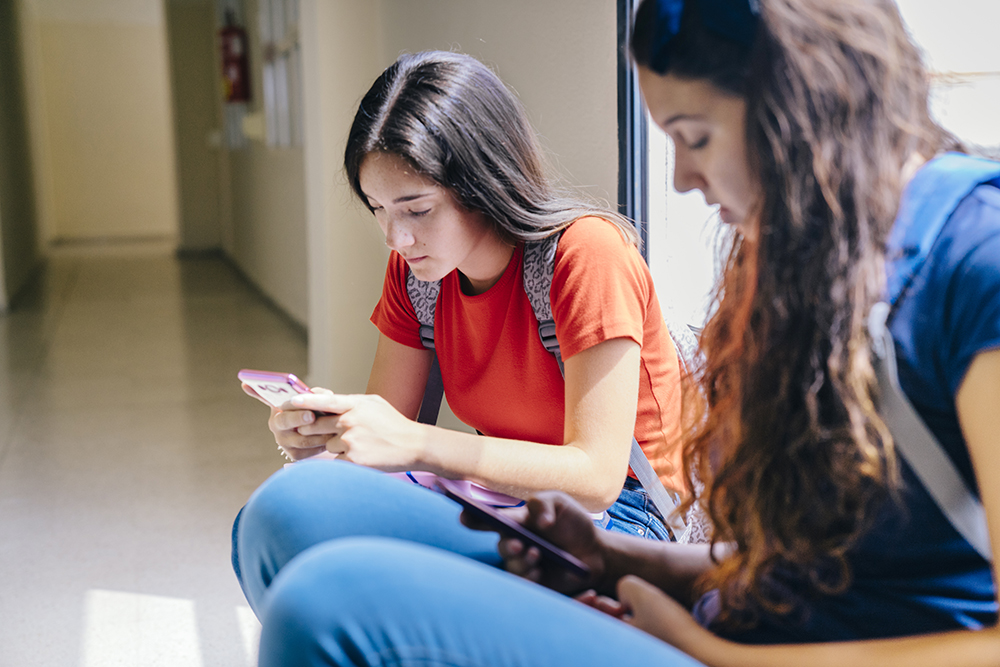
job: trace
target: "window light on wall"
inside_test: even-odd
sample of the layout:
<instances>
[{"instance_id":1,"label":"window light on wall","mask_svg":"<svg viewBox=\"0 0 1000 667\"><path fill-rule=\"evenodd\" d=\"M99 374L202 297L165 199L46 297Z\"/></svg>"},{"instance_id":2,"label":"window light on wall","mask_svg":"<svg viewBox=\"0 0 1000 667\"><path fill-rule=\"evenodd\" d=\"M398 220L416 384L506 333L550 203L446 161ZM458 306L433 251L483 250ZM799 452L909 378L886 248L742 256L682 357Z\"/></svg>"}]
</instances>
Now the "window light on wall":
<instances>
[{"instance_id":1,"label":"window light on wall","mask_svg":"<svg viewBox=\"0 0 1000 667\"><path fill-rule=\"evenodd\" d=\"M262 70L262 83L267 145L274 147L302 146L302 114L301 65L301 53L298 36L299 5L298 0L259 0L259 24L263 63Z\"/></svg>"}]
</instances>

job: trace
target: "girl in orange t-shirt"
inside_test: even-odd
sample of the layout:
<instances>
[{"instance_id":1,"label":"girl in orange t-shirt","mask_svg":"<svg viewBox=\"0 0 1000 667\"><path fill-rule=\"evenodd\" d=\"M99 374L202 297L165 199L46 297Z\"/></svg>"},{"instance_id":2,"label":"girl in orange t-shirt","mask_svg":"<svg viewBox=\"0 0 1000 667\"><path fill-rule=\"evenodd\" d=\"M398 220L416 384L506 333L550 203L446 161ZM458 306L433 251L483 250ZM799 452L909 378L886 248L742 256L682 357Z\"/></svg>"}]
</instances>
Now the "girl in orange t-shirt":
<instances>
[{"instance_id":1,"label":"girl in orange t-shirt","mask_svg":"<svg viewBox=\"0 0 1000 667\"><path fill-rule=\"evenodd\" d=\"M402 57L378 78L362 101L346 144L345 167L355 193L371 210L391 251L382 297L371 318L381 333L366 395L341 395L320 389L292 400L293 409L273 409L268 423L280 447L296 461L327 451L339 459L292 466L267 482L248 503L234 532L234 562L252 606L286 561L313 544L358 534L376 534L429 543L496 564L495 537L467 530L457 522L458 505L441 496L371 471L428 471L447 478L465 479L521 499L548 488L565 491L592 512L608 511L610 530L667 540L668 531L638 482L627 474L631 439L634 434L667 487L685 493L679 447L680 375L678 360L632 225L613 211L598 209L555 191L546 180L537 140L517 99L489 69L468 55L430 52ZM423 348L405 284L408 273L423 281L443 281L435 319L435 341L447 398L456 415L483 435L463 433L415 422L434 353ZM560 233L551 292L552 309L565 365L564 380L553 356L543 348L522 282L522 244ZM362 527L353 524L361 507L366 518Z\"/></svg>"}]
</instances>

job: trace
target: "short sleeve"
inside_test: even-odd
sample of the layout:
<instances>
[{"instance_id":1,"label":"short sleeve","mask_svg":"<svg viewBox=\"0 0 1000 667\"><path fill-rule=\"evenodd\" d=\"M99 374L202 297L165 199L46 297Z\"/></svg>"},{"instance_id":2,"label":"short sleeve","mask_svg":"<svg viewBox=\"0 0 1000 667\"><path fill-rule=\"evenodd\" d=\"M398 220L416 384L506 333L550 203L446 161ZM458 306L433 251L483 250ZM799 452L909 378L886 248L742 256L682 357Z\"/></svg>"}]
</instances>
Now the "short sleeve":
<instances>
[{"instance_id":1,"label":"short sleeve","mask_svg":"<svg viewBox=\"0 0 1000 667\"><path fill-rule=\"evenodd\" d=\"M980 353L992 349L1000 348L1000 188L982 185L959 206L954 215L961 217L950 259L955 264L948 286L947 303L951 304L946 318L949 331L946 338L949 342L946 360L946 372L952 396L957 392L973 359Z\"/></svg>"},{"instance_id":2,"label":"short sleeve","mask_svg":"<svg viewBox=\"0 0 1000 667\"><path fill-rule=\"evenodd\" d=\"M563 234L556 253L551 299L558 341L565 359L607 340L626 337L642 345L645 319L651 292L651 281L646 265L636 249L611 222L595 217L587 217L574 222Z\"/></svg>"},{"instance_id":3,"label":"short sleeve","mask_svg":"<svg viewBox=\"0 0 1000 667\"><path fill-rule=\"evenodd\" d=\"M388 262L381 297L374 310L370 319L382 334L397 342L414 348L423 349L419 333L420 325L406 290L406 282L409 270L405 262L396 252L392 252Z\"/></svg>"}]
</instances>

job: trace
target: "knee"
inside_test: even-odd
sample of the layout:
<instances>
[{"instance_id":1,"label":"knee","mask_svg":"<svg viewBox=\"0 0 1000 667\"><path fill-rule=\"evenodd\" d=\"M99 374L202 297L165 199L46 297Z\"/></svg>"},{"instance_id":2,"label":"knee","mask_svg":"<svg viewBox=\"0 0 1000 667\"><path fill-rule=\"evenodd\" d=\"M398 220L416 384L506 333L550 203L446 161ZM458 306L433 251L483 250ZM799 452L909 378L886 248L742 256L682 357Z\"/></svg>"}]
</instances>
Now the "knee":
<instances>
[{"instance_id":1,"label":"knee","mask_svg":"<svg viewBox=\"0 0 1000 667\"><path fill-rule=\"evenodd\" d=\"M280 470L263 483L251 496L241 513L236 530L242 535L246 535L266 541L292 539L297 527L315 525L313 520L318 516L328 514L331 508L347 507L358 498L363 496L364 487L377 472L350 464L333 461L318 461L298 464Z\"/></svg>"},{"instance_id":2,"label":"knee","mask_svg":"<svg viewBox=\"0 0 1000 667\"><path fill-rule=\"evenodd\" d=\"M329 519L331 508L346 509L353 498L361 496L359 479L375 473L349 464L325 461L300 464L283 469L267 480L251 497L236 519L233 531L233 566L244 592L255 610L258 600L279 570L299 553L324 540L336 535Z\"/></svg>"},{"instance_id":3,"label":"knee","mask_svg":"<svg viewBox=\"0 0 1000 667\"><path fill-rule=\"evenodd\" d=\"M386 603L393 590L377 586L378 592L371 590L373 582L378 582L400 562L393 554L398 545L384 538L352 538L333 543L320 544L304 551L284 568L269 589L260 613L262 626L259 665L285 665L372 664L368 659L376 657L380 649L369 642L369 632L356 630L371 627L373 623L391 624Z\"/></svg>"}]
</instances>

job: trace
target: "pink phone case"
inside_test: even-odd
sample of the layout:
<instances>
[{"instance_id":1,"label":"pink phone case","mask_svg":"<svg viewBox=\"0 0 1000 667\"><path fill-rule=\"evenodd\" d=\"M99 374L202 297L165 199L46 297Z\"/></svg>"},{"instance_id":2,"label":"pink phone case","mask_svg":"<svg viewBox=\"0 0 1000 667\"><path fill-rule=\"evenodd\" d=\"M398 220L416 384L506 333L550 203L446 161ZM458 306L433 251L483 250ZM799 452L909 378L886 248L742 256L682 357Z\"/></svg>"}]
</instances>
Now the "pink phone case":
<instances>
[{"instance_id":1,"label":"pink phone case","mask_svg":"<svg viewBox=\"0 0 1000 667\"><path fill-rule=\"evenodd\" d=\"M244 383L248 385L262 398L275 407L279 407L297 394L309 393L311 389L293 374L245 369L238 371L238 378Z\"/></svg>"},{"instance_id":2,"label":"pink phone case","mask_svg":"<svg viewBox=\"0 0 1000 667\"><path fill-rule=\"evenodd\" d=\"M570 553L554 545L498 511L464 494L460 482L439 477L436 484L446 496L457 502L476 517L492 527L503 535L517 537L529 545L538 548L542 558L584 579L590 577L590 570L588 566Z\"/></svg>"}]
</instances>

